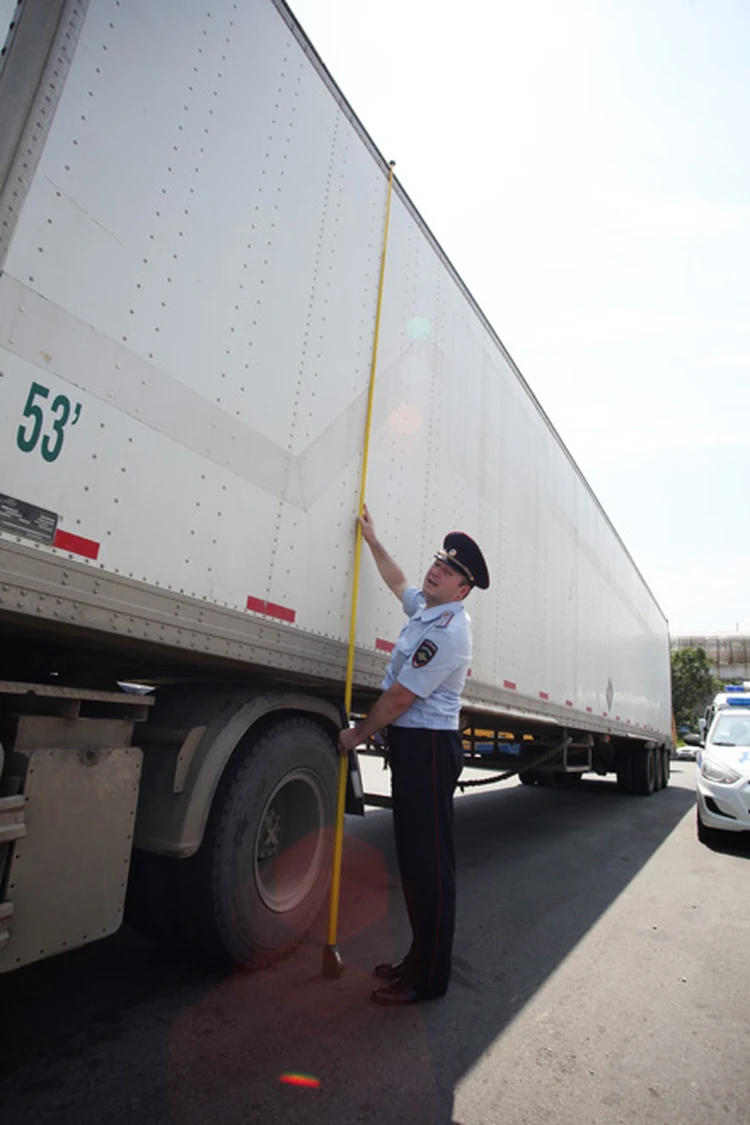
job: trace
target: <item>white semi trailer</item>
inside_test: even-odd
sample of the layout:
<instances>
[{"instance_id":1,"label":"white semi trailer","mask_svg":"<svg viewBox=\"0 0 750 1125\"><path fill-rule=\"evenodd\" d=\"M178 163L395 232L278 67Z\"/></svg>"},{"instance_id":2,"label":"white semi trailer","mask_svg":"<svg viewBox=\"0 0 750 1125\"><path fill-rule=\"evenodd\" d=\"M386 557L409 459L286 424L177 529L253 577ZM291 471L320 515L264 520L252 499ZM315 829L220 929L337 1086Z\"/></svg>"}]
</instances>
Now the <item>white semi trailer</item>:
<instances>
[{"instance_id":1,"label":"white semi trailer","mask_svg":"<svg viewBox=\"0 0 750 1125\"><path fill-rule=\"evenodd\" d=\"M159 0L23 0L8 31L0 76L0 966L2 972L111 933L121 922L126 896L138 926L248 964L285 947L307 928L326 898L337 769L335 742L346 662L356 508L389 168L282 0ZM623 789L646 794L667 783L671 727L667 623L623 544L509 355L398 182L391 214L367 499L394 554L417 582L446 531L460 526L482 543L493 577L490 591L473 597L475 655L463 702L469 762L482 741L500 770L510 761L528 784L614 770ZM355 702L364 711L375 694L402 616L366 560L356 637ZM124 682L154 686L147 695L122 689Z\"/></svg>"}]
</instances>

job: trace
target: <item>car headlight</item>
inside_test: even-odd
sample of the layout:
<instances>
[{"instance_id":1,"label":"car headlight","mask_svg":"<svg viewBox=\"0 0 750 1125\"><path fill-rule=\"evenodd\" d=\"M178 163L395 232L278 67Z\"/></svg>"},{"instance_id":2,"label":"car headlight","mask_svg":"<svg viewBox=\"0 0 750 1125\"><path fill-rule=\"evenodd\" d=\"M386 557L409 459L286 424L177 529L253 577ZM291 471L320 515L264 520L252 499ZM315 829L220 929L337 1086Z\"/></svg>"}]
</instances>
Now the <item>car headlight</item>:
<instances>
[{"instance_id":1,"label":"car headlight","mask_svg":"<svg viewBox=\"0 0 750 1125\"><path fill-rule=\"evenodd\" d=\"M700 771L703 777L713 782L729 785L733 784L741 779L741 775L730 767L710 757L704 753L701 762Z\"/></svg>"}]
</instances>

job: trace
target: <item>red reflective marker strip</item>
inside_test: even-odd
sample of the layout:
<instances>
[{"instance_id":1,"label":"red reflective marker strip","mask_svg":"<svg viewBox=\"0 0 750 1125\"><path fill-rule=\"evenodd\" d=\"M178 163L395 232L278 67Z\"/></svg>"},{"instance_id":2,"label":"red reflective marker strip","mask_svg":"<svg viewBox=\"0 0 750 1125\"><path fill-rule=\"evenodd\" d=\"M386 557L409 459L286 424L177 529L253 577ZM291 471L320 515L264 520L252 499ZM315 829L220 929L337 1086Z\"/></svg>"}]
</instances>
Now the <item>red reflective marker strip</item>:
<instances>
[{"instance_id":1,"label":"red reflective marker strip","mask_svg":"<svg viewBox=\"0 0 750 1125\"><path fill-rule=\"evenodd\" d=\"M61 550L94 560L97 559L100 548L100 543L91 540L62 530L58 528L55 532L52 546Z\"/></svg>"},{"instance_id":2,"label":"red reflective marker strip","mask_svg":"<svg viewBox=\"0 0 750 1125\"><path fill-rule=\"evenodd\" d=\"M592 713L592 707L588 706L587 705L586 710L588 713Z\"/></svg>"},{"instance_id":3,"label":"red reflective marker strip","mask_svg":"<svg viewBox=\"0 0 750 1125\"><path fill-rule=\"evenodd\" d=\"M472 669L470 667L467 671L467 677L471 677L472 673Z\"/></svg>"},{"instance_id":4,"label":"red reflective marker strip","mask_svg":"<svg viewBox=\"0 0 750 1125\"><path fill-rule=\"evenodd\" d=\"M549 701L549 692L539 691L539 698L543 700Z\"/></svg>"},{"instance_id":5,"label":"red reflective marker strip","mask_svg":"<svg viewBox=\"0 0 750 1125\"><path fill-rule=\"evenodd\" d=\"M511 690L516 690L516 683L509 680L504 680L504 688Z\"/></svg>"},{"instance_id":6,"label":"red reflective marker strip","mask_svg":"<svg viewBox=\"0 0 750 1125\"><path fill-rule=\"evenodd\" d=\"M376 650L387 652L389 653L393 651L395 644L387 640L377 637L375 643Z\"/></svg>"},{"instance_id":7,"label":"red reflective marker strip","mask_svg":"<svg viewBox=\"0 0 750 1125\"><path fill-rule=\"evenodd\" d=\"M570 700L566 700L565 703L565 705L569 707L573 707L573 702Z\"/></svg>"},{"instance_id":8,"label":"red reflective marker strip","mask_svg":"<svg viewBox=\"0 0 750 1125\"><path fill-rule=\"evenodd\" d=\"M291 623L295 622L296 611L256 598L248 596L246 606L247 609Z\"/></svg>"}]
</instances>

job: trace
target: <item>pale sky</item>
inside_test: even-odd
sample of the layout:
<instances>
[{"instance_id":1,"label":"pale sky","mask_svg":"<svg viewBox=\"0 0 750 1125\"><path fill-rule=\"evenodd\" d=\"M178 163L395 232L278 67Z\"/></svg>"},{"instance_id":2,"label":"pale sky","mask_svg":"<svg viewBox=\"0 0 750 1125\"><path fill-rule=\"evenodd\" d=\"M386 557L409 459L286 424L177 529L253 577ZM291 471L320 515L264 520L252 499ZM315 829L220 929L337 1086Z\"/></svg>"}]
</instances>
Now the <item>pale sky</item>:
<instances>
[{"instance_id":1,"label":"pale sky","mask_svg":"<svg viewBox=\"0 0 750 1125\"><path fill-rule=\"evenodd\" d=\"M381 0L375 5L342 0L292 0L291 8L385 157L397 160L397 175L510 352L593 488L669 619L672 634L750 631L750 0Z\"/></svg>"}]
</instances>

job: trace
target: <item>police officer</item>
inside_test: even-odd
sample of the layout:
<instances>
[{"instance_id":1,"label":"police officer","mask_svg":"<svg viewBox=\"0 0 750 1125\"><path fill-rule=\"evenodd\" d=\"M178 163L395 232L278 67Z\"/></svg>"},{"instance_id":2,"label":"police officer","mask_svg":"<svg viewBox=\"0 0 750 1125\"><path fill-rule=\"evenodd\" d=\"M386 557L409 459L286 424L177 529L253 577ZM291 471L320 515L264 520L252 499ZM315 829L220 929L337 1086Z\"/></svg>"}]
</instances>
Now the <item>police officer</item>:
<instances>
[{"instance_id":1,"label":"police officer","mask_svg":"<svg viewBox=\"0 0 750 1125\"><path fill-rule=\"evenodd\" d=\"M402 962L379 965L373 971L385 983L371 994L375 1003L401 1006L444 995L449 985L455 918L456 883L453 826L453 795L463 762L462 742L458 729L460 698L471 658L471 624L463 602L473 586L489 588L487 565L477 544L461 531L448 534L425 576L421 590L408 584L406 577L378 539L366 506L359 524L383 580L400 601L409 619L402 629L382 683L383 693L363 721L339 734L339 751L344 754L387 725L392 784L392 813L397 857L412 934L411 947Z\"/></svg>"}]
</instances>

